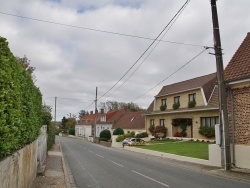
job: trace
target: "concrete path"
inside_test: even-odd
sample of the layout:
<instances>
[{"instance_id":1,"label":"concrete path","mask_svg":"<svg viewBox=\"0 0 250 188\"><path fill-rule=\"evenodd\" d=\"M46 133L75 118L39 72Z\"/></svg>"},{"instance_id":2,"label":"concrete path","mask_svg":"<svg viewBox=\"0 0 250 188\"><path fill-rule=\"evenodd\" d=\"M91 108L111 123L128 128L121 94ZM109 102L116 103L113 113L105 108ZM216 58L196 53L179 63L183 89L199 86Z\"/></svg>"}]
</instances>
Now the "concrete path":
<instances>
[{"instance_id":1,"label":"concrete path","mask_svg":"<svg viewBox=\"0 0 250 188\"><path fill-rule=\"evenodd\" d=\"M70 186L67 186L65 179L65 175L63 158L62 153L60 149L60 144L57 140L56 142L50 151L48 151L48 154L44 166L45 164L45 168L43 172L40 172L39 177L38 175L31 186L31 188L67 188Z\"/></svg>"}]
</instances>

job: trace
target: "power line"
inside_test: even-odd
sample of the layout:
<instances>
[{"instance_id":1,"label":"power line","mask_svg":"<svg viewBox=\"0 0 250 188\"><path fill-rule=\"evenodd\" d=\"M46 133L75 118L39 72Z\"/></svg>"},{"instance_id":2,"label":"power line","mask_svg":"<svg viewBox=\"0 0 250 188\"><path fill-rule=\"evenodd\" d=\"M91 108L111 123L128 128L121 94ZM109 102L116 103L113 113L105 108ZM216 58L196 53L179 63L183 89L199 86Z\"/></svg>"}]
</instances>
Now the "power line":
<instances>
[{"instance_id":1,"label":"power line","mask_svg":"<svg viewBox=\"0 0 250 188\"><path fill-rule=\"evenodd\" d=\"M177 16L181 11L189 2L189 0L187 0L184 4L177 12L174 16L168 23L160 33L154 40L147 48L142 54L136 61L125 73L111 88L100 97L97 99L99 100L103 97L115 87L128 73L138 62L145 54L157 40L161 35L167 28L171 23Z\"/></svg>"},{"instance_id":2,"label":"power line","mask_svg":"<svg viewBox=\"0 0 250 188\"><path fill-rule=\"evenodd\" d=\"M116 32L103 30L86 27L74 25L57 22L46 20L35 18L13 14L5 12L0 11L0 15L1 14L9 16L16 17L29 20L40 22L57 25L61 26L74 28L79 29L92 31L97 32L122 36L134 38L137 38L147 40L155 41L156 40L148 37L146 37L140 36L128 34ZM196 47L204 47L201 45L187 43L177 42L165 40L160 40L158 41L169 43L180 45L186 45Z\"/></svg>"},{"instance_id":3,"label":"power line","mask_svg":"<svg viewBox=\"0 0 250 188\"><path fill-rule=\"evenodd\" d=\"M140 98L149 92L162 83L172 76L183 68L199 56L208 49L208 47L204 47L206 48L204 49L200 52L187 62L171 74L160 82L144 93L142 94L138 97L131 101L133 102L138 99Z\"/></svg>"},{"instance_id":4,"label":"power line","mask_svg":"<svg viewBox=\"0 0 250 188\"><path fill-rule=\"evenodd\" d=\"M139 65L131 74L116 90L106 97L110 97L112 95L124 85L134 74L141 66L151 54L158 45L162 40L162 38L164 38L167 33L171 28L176 21L184 10L184 8L188 5L186 4L185 6L178 15L175 19L171 24L167 31L164 33L160 39L153 48L144 59Z\"/></svg>"}]
</instances>

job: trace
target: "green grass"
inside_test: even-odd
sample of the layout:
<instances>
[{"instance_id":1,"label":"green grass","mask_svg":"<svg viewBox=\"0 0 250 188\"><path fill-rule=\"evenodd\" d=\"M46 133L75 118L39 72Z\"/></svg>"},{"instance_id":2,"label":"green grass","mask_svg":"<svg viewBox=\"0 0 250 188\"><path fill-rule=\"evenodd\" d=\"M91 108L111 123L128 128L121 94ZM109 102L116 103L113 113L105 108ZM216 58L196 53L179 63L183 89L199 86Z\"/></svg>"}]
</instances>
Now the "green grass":
<instances>
[{"instance_id":1,"label":"green grass","mask_svg":"<svg viewBox=\"0 0 250 188\"><path fill-rule=\"evenodd\" d=\"M137 147L145 149L151 150L168 153L184 156L202 159L208 160L208 145L212 143L203 142L187 141L168 140L164 140L166 141L151 141L145 146L135 146Z\"/></svg>"}]
</instances>

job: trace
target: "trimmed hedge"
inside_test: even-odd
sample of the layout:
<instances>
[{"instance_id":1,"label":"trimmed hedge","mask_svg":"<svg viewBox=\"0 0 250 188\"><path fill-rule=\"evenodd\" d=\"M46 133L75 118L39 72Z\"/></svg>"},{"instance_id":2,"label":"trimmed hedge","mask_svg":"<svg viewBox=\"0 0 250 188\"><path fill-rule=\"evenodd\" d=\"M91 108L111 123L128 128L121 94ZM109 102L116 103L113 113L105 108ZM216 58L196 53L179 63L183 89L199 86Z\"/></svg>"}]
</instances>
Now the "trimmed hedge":
<instances>
[{"instance_id":1,"label":"trimmed hedge","mask_svg":"<svg viewBox=\"0 0 250 188\"><path fill-rule=\"evenodd\" d=\"M8 46L6 39L0 36L0 104L0 158L10 154L16 150L35 140L39 136L41 124L42 96L38 88L34 84L30 74L18 63L16 59L11 52Z\"/></svg>"},{"instance_id":2,"label":"trimmed hedge","mask_svg":"<svg viewBox=\"0 0 250 188\"><path fill-rule=\"evenodd\" d=\"M108 140L112 139L111 138L111 134L109 130L103 130L102 132L101 130L100 137L101 139L106 138Z\"/></svg>"},{"instance_id":3,"label":"trimmed hedge","mask_svg":"<svg viewBox=\"0 0 250 188\"><path fill-rule=\"evenodd\" d=\"M121 128L117 128L113 131L113 135L123 135L124 134L124 130Z\"/></svg>"}]
</instances>

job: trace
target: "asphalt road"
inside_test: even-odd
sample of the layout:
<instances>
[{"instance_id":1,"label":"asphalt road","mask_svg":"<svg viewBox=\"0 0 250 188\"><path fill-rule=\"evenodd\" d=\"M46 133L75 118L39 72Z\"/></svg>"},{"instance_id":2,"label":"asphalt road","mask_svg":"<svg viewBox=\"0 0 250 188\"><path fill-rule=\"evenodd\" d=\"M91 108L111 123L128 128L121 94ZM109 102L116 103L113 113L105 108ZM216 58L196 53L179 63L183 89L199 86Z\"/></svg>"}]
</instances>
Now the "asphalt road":
<instances>
[{"instance_id":1,"label":"asphalt road","mask_svg":"<svg viewBox=\"0 0 250 188\"><path fill-rule=\"evenodd\" d=\"M220 177L213 176L190 169L186 169L169 163L162 162L163 159L153 160L149 158L139 156L135 153L120 149L109 148L80 140L60 137L62 148L65 158L67 161L78 188L90 187L99 188L149 188L168 187L199 188L203 187L216 188L249 188L250 185L242 182L235 181Z\"/></svg>"}]
</instances>

